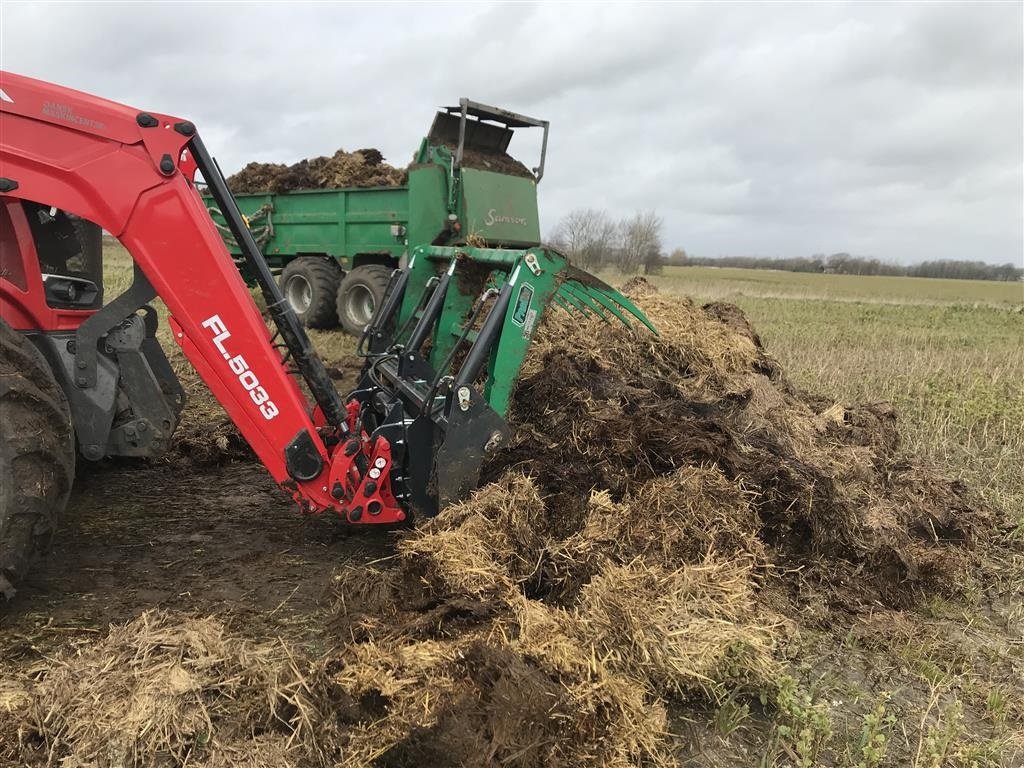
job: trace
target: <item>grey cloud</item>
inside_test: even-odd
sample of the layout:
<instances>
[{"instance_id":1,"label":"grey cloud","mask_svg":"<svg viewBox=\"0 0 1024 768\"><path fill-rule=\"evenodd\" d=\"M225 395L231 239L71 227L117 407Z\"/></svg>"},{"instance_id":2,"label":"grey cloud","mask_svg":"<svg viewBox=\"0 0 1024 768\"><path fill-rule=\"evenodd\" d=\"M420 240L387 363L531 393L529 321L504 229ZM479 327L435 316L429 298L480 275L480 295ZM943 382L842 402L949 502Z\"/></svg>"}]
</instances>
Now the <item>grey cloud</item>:
<instances>
[{"instance_id":1,"label":"grey cloud","mask_svg":"<svg viewBox=\"0 0 1024 768\"><path fill-rule=\"evenodd\" d=\"M825 4L557 4L331 5L312 3L225 5L212 3L52 4L5 0L0 8L0 65L9 69L196 121L228 172L250 159L291 160L344 147L378 145L393 162L405 162L417 146L435 107L466 95L552 120L548 173L541 187L543 216L549 228L572 207L604 207L616 215L655 208L666 221L666 244L701 254L795 255L842 250L899 261L942 258L1024 261L1024 115L1021 5L989 3ZM524 136L515 143L531 162L537 145Z\"/></svg>"}]
</instances>

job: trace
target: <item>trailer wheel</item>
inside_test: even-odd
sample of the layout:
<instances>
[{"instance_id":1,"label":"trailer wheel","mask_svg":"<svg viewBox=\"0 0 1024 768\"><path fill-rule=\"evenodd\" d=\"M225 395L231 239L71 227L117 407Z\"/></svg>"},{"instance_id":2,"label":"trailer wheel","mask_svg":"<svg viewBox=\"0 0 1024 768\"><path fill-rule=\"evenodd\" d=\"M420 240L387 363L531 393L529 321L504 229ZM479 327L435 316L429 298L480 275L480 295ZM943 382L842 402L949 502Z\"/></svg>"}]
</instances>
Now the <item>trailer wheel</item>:
<instances>
[{"instance_id":1,"label":"trailer wheel","mask_svg":"<svg viewBox=\"0 0 1024 768\"><path fill-rule=\"evenodd\" d=\"M383 300L393 269L382 265L366 265L354 269L347 273L342 280L337 293L337 314L343 329L351 335L360 336L372 319L376 308Z\"/></svg>"},{"instance_id":2,"label":"trailer wheel","mask_svg":"<svg viewBox=\"0 0 1024 768\"><path fill-rule=\"evenodd\" d=\"M284 296L303 323L312 328L332 328L338 325L335 300L341 279L341 272L336 263L324 257L306 256L291 261L283 270L279 282Z\"/></svg>"},{"instance_id":3,"label":"trailer wheel","mask_svg":"<svg viewBox=\"0 0 1024 768\"><path fill-rule=\"evenodd\" d=\"M0 602L13 596L15 587L25 575L34 559L48 547L59 515L63 512L74 479L75 445L69 405L49 366L37 348L22 334L0 320Z\"/></svg>"}]
</instances>

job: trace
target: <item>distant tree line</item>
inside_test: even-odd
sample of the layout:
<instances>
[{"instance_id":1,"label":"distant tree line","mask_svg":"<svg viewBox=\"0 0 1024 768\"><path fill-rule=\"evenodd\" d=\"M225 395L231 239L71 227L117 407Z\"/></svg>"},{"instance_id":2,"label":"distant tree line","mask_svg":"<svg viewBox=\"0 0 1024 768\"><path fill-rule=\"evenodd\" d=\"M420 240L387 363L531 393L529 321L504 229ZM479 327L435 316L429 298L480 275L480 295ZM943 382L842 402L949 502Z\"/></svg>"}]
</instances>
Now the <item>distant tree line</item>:
<instances>
[{"instance_id":1,"label":"distant tree line","mask_svg":"<svg viewBox=\"0 0 1024 768\"><path fill-rule=\"evenodd\" d=\"M560 221L550 237L551 244L567 255L573 264L590 271L613 267L626 274L636 274L642 269L646 275L660 271L666 260L663 253L661 235L663 221L654 211L640 212L619 220L612 219L605 211L592 209L578 209L571 212Z\"/></svg>"},{"instance_id":2,"label":"distant tree line","mask_svg":"<svg viewBox=\"0 0 1024 768\"><path fill-rule=\"evenodd\" d=\"M1024 269L1017 267L1011 263L1007 263L1000 265L993 265L975 261L943 260L932 260L908 267L907 272L908 276L966 279L978 279L1004 281L1012 282L1024 279Z\"/></svg>"},{"instance_id":3,"label":"distant tree line","mask_svg":"<svg viewBox=\"0 0 1024 768\"><path fill-rule=\"evenodd\" d=\"M857 275L901 276L1008 281L1018 281L1024 278L1024 269L1013 264L993 265L978 261L932 260L909 266L904 266L842 252L829 255L818 254L808 257L773 258L753 257L695 257L678 248L665 255L662 244L662 219L653 211L640 212L622 219L612 219L605 210L589 209L574 209L560 221L550 236L551 244L567 255L574 264L586 270L615 269L626 274L635 274L642 270L646 274L659 272L664 265L684 266L689 265Z\"/></svg>"},{"instance_id":4,"label":"distant tree line","mask_svg":"<svg viewBox=\"0 0 1024 768\"><path fill-rule=\"evenodd\" d=\"M854 256L847 253L839 253L828 255L819 254L809 257L772 258L750 257L696 257L686 254L682 249L676 249L666 258L666 264L725 267L857 275L872 275L1007 281L1020 281L1024 275L1024 269L1009 263L998 265L989 264L979 261L953 260L931 260L908 266L899 265L877 259Z\"/></svg>"}]
</instances>

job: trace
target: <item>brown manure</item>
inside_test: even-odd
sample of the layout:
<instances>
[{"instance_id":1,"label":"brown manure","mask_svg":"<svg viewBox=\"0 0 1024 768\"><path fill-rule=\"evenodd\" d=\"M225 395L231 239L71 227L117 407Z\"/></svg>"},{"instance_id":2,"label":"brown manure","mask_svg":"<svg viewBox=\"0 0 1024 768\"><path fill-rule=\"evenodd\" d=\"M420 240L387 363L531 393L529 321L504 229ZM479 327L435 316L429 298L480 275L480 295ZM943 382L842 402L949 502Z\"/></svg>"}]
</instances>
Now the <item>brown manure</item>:
<instances>
[{"instance_id":1,"label":"brown manure","mask_svg":"<svg viewBox=\"0 0 1024 768\"><path fill-rule=\"evenodd\" d=\"M437 518L400 538L394 564L373 574L351 567L338 574L338 633L345 641L327 672L349 705L349 765L407 765L417 755L428 755L435 765L611 766L672 764L666 746L665 696L691 696L714 701L730 689L758 690L778 666L772 655L787 631L780 619L756 607L753 556L724 558L698 544L671 542L660 548L628 541L619 546L585 542L586 533L561 538L550 507L532 479L512 471ZM589 505L595 531L611 513L606 495L595 494ZM729 494L723 504L747 505L745 495ZM637 516L640 506L621 505L620 510ZM691 561L676 556L683 550L694 553Z\"/></svg>"},{"instance_id":2,"label":"brown manure","mask_svg":"<svg viewBox=\"0 0 1024 768\"><path fill-rule=\"evenodd\" d=\"M331 157L321 156L302 160L293 164L251 162L227 179L228 186L234 194L286 193L298 190L355 187L387 187L400 186L406 183L407 173L405 169L396 168L384 162L383 156L378 149L368 148L350 152L339 149Z\"/></svg>"},{"instance_id":3,"label":"brown manure","mask_svg":"<svg viewBox=\"0 0 1024 768\"><path fill-rule=\"evenodd\" d=\"M531 179L535 178L535 174L523 163L505 152L488 151L464 146L462 161L463 167ZM445 145L455 156L458 144L449 143Z\"/></svg>"},{"instance_id":4,"label":"brown manure","mask_svg":"<svg viewBox=\"0 0 1024 768\"><path fill-rule=\"evenodd\" d=\"M335 700L344 702L345 765L401 766L424 762L434 765L589 766L676 765L666 707L673 701L711 708L731 696L759 696L770 703L798 625L780 613L814 622L813 605L853 612L908 605L930 591L956 590L978 544L998 517L973 494L901 452L895 411L886 404L846 404L807 395L790 384L742 313L734 307L669 299L645 288L633 296L661 331L659 336L552 314L537 334L511 405L512 440L485 467L485 483L470 499L398 536L394 558L371 569L342 568L336 577L338 643L326 672Z\"/></svg>"},{"instance_id":5,"label":"brown manure","mask_svg":"<svg viewBox=\"0 0 1024 768\"><path fill-rule=\"evenodd\" d=\"M606 491L613 502L642 494L653 512L666 503L665 483L696 467L713 468L720 481L748 498L747 513L706 524L715 539L730 538L723 546L755 553L766 546L772 563L801 566L807 576L835 574L836 569L859 574L845 599L901 604L913 600L925 587L950 587L975 542L995 527L996 513L960 483L945 478L900 450L896 413L888 404L845 404L803 393L789 383L739 309L718 303L702 306L649 293L635 298L661 331L660 337L614 327L600 329L556 314L541 328L512 402L511 419L517 428L513 439L484 473L493 479L511 465L534 478L559 518L559 526L572 532L582 526L591 490ZM710 514L721 494L696 492L684 516L696 522ZM728 534L739 525L740 539Z\"/></svg>"},{"instance_id":6,"label":"brown manure","mask_svg":"<svg viewBox=\"0 0 1024 768\"><path fill-rule=\"evenodd\" d=\"M179 423L172 437L172 451L168 458L172 463L181 464L188 468L216 466L236 461L255 461L255 454L222 407L199 377L191 365L181 361L174 366L179 380L186 392L186 403Z\"/></svg>"}]
</instances>

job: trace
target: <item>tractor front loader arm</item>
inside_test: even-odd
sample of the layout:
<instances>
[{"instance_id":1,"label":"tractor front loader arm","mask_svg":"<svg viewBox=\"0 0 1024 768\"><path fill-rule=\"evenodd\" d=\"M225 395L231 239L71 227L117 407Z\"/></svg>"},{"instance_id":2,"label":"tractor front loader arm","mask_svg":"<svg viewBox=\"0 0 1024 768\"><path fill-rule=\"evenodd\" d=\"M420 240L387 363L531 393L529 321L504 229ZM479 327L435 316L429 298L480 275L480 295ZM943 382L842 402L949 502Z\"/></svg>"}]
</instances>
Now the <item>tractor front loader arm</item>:
<instances>
[{"instance_id":1,"label":"tractor front loader arm","mask_svg":"<svg viewBox=\"0 0 1024 768\"><path fill-rule=\"evenodd\" d=\"M141 111L72 90L8 73L0 73L0 194L49 206L88 219L119 239L135 260L135 283L123 298L83 319L76 359L81 372L74 385L86 389L95 384L96 325L106 325L100 332L111 331L157 295L168 306L173 337L270 473L306 510L315 511L343 506L330 482L354 477L358 455L351 447L346 409L290 306L284 301L216 166L191 123L168 115ZM194 185L196 171L203 176L258 277L287 355L279 350ZM319 408L308 402L287 366L299 368ZM0 282L5 320L22 298L3 294L5 283ZM25 331L48 331L30 316L22 321Z\"/></svg>"},{"instance_id":2,"label":"tractor front loader arm","mask_svg":"<svg viewBox=\"0 0 1024 768\"><path fill-rule=\"evenodd\" d=\"M12 273L27 275L32 247L5 236L0 254L0 300L6 325L41 339L69 400L83 456L148 455L137 442L140 430L166 441L181 410L180 386L154 338L156 314L147 303L158 296L168 306L173 337L273 477L308 512L332 509L352 523L399 523L417 515L430 516L475 488L485 456L501 445L509 431L505 418L513 388L536 328L551 305L630 325L629 317L654 330L641 311L619 292L571 266L562 255L521 235L485 248L457 242L415 246L406 265L392 274L390 286L360 342L366 360L358 387L342 400L292 309L280 291L217 166L190 121L143 111L50 84L0 71L0 207L19 209L22 232L27 211L41 218L74 215L101 227L124 244L134 260L134 285L106 306L53 310L44 279L69 294L75 283L35 268L34 282L7 278L7 259L20 258ZM276 331L272 336L194 183L200 173L264 295ZM533 125L547 124L467 102L461 113ZM507 183L506 177L477 170L472 184L459 186L463 196ZM132 449L108 438L113 422ZM534 193L535 180L516 179L519 191ZM301 375L314 400L309 403L293 373ZM430 167L413 170L429 182ZM84 279L79 282L97 296L96 286Z\"/></svg>"}]
</instances>

